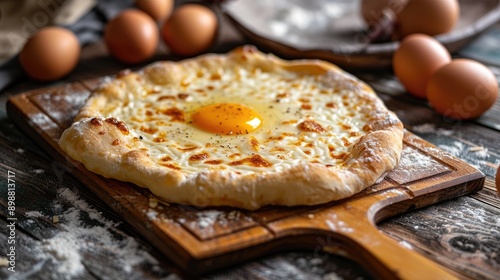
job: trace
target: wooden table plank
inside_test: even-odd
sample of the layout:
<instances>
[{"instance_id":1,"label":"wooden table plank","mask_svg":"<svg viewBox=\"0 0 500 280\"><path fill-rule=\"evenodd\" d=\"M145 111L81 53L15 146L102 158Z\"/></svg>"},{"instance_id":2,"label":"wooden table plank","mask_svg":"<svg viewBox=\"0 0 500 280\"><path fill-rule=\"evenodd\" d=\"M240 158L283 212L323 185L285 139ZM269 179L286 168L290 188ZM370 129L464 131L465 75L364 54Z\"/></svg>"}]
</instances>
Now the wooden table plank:
<instances>
[{"instance_id":1,"label":"wooden table plank","mask_svg":"<svg viewBox=\"0 0 500 280\"><path fill-rule=\"evenodd\" d=\"M22 277L22 272L33 273L28 279L54 279L64 277L65 272L58 272L58 268L62 265L68 265L68 260L53 258L51 250L44 247L46 243L52 240L71 241L74 236L81 236L83 240L93 240L86 237L93 238L98 245L100 236L110 238L111 233L117 237L108 243L111 247L99 245L84 247L80 244L79 253L82 259L83 271L77 276L86 279L101 279L102 275L117 279L156 279L174 274L166 271L162 265L158 265L156 260L150 262L147 258L141 259L150 253L139 248L135 251L141 258L137 260L138 267L133 268L129 271L124 271L123 263L117 262L117 254L126 249L127 243L133 246L141 246L144 242L137 242L122 231L124 225L119 222L120 218L105 205L93 194L87 194L87 200L65 200L63 194L83 195L87 192L79 192L78 187L83 188L80 183L74 180L67 171L57 165L53 165L55 162L28 150L21 153L11 149L5 139L0 138L0 153L5 155L0 158L0 173L4 181L8 170L16 172L16 216L17 220L16 235L18 244L16 252L20 271L17 277ZM6 229L4 225L6 221L6 200L1 199L0 204L2 230ZM68 218L73 219L75 214L79 214L78 221L85 224L75 228L73 223L68 223ZM102 220L107 220L116 225L111 227L103 227L94 217L98 216ZM0 270L0 277L7 275L5 270ZM54 215L60 219L59 224L53 221ZM130 228L125 227L129 235L133 232ZM61 251L53 251L54 257ZM64 233L70 232L66 240ZM2 238L2 246L7 245ZM133 258L138 256L119 256Z\"/></svg>"},{"instance_id":2,"label":"wooden table plank","mask_svg":"<svg viewBox=\"0 0 500 280\"><path fill-rule=\"evenodd\" d=\"M48 258L46 259L39 259L40 255L35 254L33 248L37 248L41 246L41 242L33 239L30 236L26 235L21 231L16 231L16 238L17 244L16 249L17 258L16 267L16 279L28 279L41 280L63 278L67 276L63 273L57 272L58 266L62 265L55 259ZM0 252L8 252L7 247L7 223L2 219L0 222ZM100 279L86 270L81 275L81 279ZM0 272L0 278L6 279L13 274L12 273L3 269Z\"/></svg>"},{"instance_id":3,"label":"wooden table plank","mask_svg":"<svg viewBox=\"0 0 500 280\"><path fill-rule=\"evenodd\" d=\"M486 178L485 186L482 190L477 193L470 196L471 197L496 208L500 209L500 201L499 196L497 192L493 178Z\"/></svg>"},{"instance_id":4,"label":"wooden table plank","mask_svg":"<svg viewBox=\"0 0 500 280\"><path fill-rule=\"evenodd\" d=\"M500 209L491 206L487 206L476 200L466 197L462 197L437 206L430 206L423 211L417 211L381 223L380 228L390 236L430 258L443 263L470 278L475 279L483 278L490 279L498 279L500 268L499 244L500 236L499 225Z\"/></svg>"}]
</instances>

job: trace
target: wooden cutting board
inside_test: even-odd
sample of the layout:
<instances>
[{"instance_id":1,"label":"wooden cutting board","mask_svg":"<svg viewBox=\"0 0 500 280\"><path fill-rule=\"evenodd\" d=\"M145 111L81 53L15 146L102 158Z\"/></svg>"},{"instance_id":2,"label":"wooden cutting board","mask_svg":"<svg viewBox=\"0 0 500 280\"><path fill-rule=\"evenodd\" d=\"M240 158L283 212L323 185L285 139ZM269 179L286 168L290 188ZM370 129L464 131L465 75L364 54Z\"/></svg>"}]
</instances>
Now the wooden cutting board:
<instances>
[{"instance_id":1,"label":"wooden cutting board","mask_svg":"<svg viewBox=\"0 0 500 280\"><path fill-rule=\"evenodd\" d=\"M376 227L376 223L384 218L436 203L443 200L478 191L483 186L484 176L480 171L417 137L409 132L405 132L403 153L400 165L381 182L350 198L340 201L312 207L267 207L254 212L227 208L198 208L181 205L157 203L148 190L140 188L132 184L104 178L89 171L82 165L70 159L59 147L57 142L63 130L70 126L74 117L101 79L96 79L27 92L11 98L7 104L8 112L13 121L58 161L52 165L57 174L69 171L118 213L150 242L155 247L188 273L200 274L277 251L304 249L312 250L317 254L328 252L343 254L355 259L382 279L424 279L428 278L439 279L453 278L449 271L401 245L381 233Z\"/></svg>"}]
</instances>

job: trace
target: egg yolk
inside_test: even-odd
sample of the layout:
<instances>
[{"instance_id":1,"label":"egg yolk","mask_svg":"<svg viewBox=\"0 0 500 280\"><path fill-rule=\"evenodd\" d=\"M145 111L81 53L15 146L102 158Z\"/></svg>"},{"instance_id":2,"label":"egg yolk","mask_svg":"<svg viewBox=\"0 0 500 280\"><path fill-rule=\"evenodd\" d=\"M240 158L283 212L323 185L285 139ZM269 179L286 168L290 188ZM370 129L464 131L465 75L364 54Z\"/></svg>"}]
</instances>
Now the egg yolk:
<instances>
[{"instance_id":1,"label":"egg yolk","mask_svg":"<svg viewBox=\"0 0 500 280\"><path fill-rule=\"evenodd\" d=\"M195 112L192 116L193 123L199 128L209 132L228 135L248 133L258 127L262 123L262 119L260 115L252 109L240 104L223 103L219 104L213 104L202 107Z\"/></svg>"}]
</instances>

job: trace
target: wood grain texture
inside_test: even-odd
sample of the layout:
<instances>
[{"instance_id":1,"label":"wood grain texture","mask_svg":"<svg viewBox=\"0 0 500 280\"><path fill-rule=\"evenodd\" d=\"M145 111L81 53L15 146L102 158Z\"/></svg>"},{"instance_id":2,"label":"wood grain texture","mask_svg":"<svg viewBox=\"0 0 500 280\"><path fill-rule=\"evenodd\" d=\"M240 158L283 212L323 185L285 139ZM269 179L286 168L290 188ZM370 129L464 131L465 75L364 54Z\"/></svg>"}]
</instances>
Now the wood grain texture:
<instances>
[{"instance_id":1,"label":"wood grain texture","mask_svg":"<svg viewBox=\"0 0 500 280\"><path fill-rule=\"evenodd\" d=\"M397 240L406 240L411 247L437 262L444 262L450 267L473 279L487 278L494 279L498 277L500 269L498 251L498 240L500 240L500 234L498 230L498 219L500 212L498 208L481 206L479 202L468 197L464 197L445 203L442 208L430 207L424 212L415 212L383 223L383 227L390 227L392 232L388 234ZM418 229L416 237L408 233L414 228ZM457 220L468 220L470 223L457 223ZM429 214L439 219L428 220ZM461 260L454 262L445 261L452 259ZM429 252L440 252L438 255ZM484 260L491 260L485 263Z\"/></svg>"},{"instance_id":2,"label":"wood grain texture","mask_svg":"<svg viewBox=\"0 0 500 280\"><path fill-rule=\"evenodd\" d=\"M151 206L151 194L130 184L103 178L87 170L80 164L72 160L61 151L57 143L59 136L70 124L72 119L89 95L90 91L99 81L93 80L69 84L22 94L10 99L6 107L12 119L75 176L122 216L150 242L179 266L190 272L202 273L244 261L274 251L295 248L307 248L307 238L315 232L327 232L340 235L339 241L346 243L347 252L351 255L359 254L354 248L361 250L361 261L374 272L385 278L403 277L409 279L414 277L411 267L403 268L398 258L384 252L393 252L406 255L405 259L409 259L429 275L451 276L442 269L418 255L408 251L389 239L379 234L373 225L379 220L409 210L418 208L480 189L484 179L482 174L474 168L447 154L408 132L405 137L405 148L400 166L387 176L387 180L350 199L321 206L289 208L281 207L271 207L255 213L231 209L217 208L202 209L178 205ZM350 213L349 209L357 209L354 215L341 216L339 221L355 234L347 234L342 227L332 226L333 222L315 213L330 211L337 217L338 213ZM425 169L415 167L415 161L425 165ZM301 223L305 219L310 230L305 230Z\"/></svg>"},{"instance_id":3,"label":"wood grain texture","mask_svg":"<svg viewBox=\"0 0 500 280\"><path fill-rule=\"evenodd\" d=\"M62 279L66 276L57 269L61 265L56 258L41 258L39 249L45 247L45 242L52 239L65 240L59 236L71 229L53 222L52 216L60 216L62 220L67 212L76 206L67 201L57 199L60 195L60 191L69 188L76 192L79 184L68 172L62 172L55 161L37 155L28 150L22 152L9 148L4 139L0 139L0 151L3 155L0 160L0 172L3 181L8 169L16 173L16 237L17 271L15 275L17 279ZM80 252L84 258L83 263L85 270L78 276L82 279L102 279L103 272L112 279L123 279L128 277L116 261L116 256L104 246L90 246ZM143 269L134 269L131 279L154 279L171 275L163 265L157 268L147 267ZM1 252L7 252L7 241L6 200L0 200L0 248ZM116 225L113 230L119 236L123 234L124 226L119 222L120 218L106 206L101 204L100 213L111 221L115 221ZM82 192L88 200L99 206L100 199L90 192ZM34 217L28 213L34 209L38 212L43 213L43 217ZM0 278L7 279L10 273L3 269L0 273ZM87 218L89 228L96 225L93 219ZM84 213L90 215L93 213Z\"/></svg>"}]
</instances>

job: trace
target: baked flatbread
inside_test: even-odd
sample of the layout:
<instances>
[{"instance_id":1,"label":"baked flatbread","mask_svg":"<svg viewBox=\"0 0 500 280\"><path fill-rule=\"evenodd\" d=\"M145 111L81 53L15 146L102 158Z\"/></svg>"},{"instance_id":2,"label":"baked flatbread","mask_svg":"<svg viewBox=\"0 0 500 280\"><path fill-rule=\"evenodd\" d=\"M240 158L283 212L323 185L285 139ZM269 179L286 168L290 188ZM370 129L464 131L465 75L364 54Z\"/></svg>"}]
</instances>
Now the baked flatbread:
<instances>
[{"instance_id":1,"label":"baked flatbread","mask_svg":"<svg viewBox=\"0 0 500 280\"><path fill-rule=\"evenodd\" d=\"M133 183L146 188L165 201L198 206L229 206L255 210L265 205L315 205L352 196L378 181L397 165L402 148L403 126L396 116L386 108L370 87L330 63L314 60L286 61L247 46L223 55L209 54L177 62L166 61L154 63L136 72L121 72L114 78L104 82L91 96L76 118L75 123L62 134L59 144L67 154L90 170L103 176Z\"/></svg>"}]
</instances>

